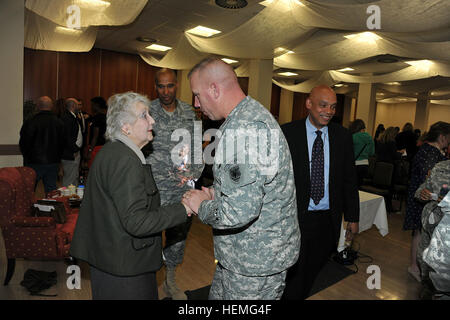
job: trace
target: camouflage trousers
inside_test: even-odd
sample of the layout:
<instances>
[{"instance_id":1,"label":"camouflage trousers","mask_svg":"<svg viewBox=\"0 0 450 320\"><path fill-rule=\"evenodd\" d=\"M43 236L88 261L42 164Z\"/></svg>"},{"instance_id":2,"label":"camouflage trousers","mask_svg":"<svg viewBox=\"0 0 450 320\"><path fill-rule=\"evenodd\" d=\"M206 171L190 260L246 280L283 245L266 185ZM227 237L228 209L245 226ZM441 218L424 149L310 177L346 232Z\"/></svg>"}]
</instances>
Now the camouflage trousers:
<instances>
[{"instance_id":1,"label":"camouflage trousers","mask_svg":"<svg viewBox=\"0 0 450 320\"><path fill-rule=\"evenodd\" d=\"M174 268L178 265L182 263L183 258L186 244L186 239L192 223L192 219L193 218L189 217L186 222L171 228L165 230L165 245L163 251L164 263L167 268Z\"/></svg>"},{"instance_id":2,"label":"camouflage trousers","mask_svg":"<svg viewBox=\"0 0 450 320\"><path fill-rule=\"evenodd\" d=\"M285 286L286 270L273 275L265 276L245 276L230 271L217 264L209 295L209 300L280 300L282 296Z\"/></svg>"}]
</instances>

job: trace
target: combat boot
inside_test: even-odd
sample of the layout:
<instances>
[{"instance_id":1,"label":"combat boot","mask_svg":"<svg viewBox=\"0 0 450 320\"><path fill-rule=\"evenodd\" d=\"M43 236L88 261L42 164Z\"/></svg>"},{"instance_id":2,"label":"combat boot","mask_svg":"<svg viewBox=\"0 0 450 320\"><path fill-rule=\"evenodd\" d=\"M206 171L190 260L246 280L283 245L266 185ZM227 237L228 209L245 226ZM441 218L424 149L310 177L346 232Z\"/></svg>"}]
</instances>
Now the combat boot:
<instances>
[{"instance_id":1,"label":"combat boot","mask_svg":"<svg viewBox=\"0 0 450 320\"><path fill-rule=\"evenodd\" d=\"M166 268L166 278L163 284L163 289L166 295L170 297L174 300L187 300L187 296L186 295L183 291L178 288L175 279L175 268Z\"/></svg>"}]
</instances>

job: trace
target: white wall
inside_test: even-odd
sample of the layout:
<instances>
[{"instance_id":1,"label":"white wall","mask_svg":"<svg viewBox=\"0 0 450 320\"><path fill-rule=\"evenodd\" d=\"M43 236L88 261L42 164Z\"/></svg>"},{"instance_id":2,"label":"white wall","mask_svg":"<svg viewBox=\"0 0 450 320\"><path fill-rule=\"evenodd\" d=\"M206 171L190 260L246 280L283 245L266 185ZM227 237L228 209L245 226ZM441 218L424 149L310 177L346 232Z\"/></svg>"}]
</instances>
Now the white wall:
<instances>
[{"instance_id":1,"label":"white wall","mask_svg":"<svg viewBox=\"0 0 450 320\"><path fill-rule=\"evenodd\" d=\"M401 130L406 122L414 123L416 106L415 102L408 102L406 103L377 103L377 111L375 121L375 129L380 123L384 124L384 127L387 128L391 126L395 127L398 126Z\"/></svg>"},{"instance_id":2,"label":"white wall","mask_svg":"<svg viewBox=\"0 0 450 320\"><path fill-rule=\"evenodd\" d=\"M0 114L0 145L17 145L19 140L19 132L22 124L23 112L23 63L24 41L24 1L10 0L0 0L0 41L1 45L0 56L0 95L1 99ZM17 156L0 156L0 167L11 166L22 166L22 155Z\"/></svg>"},{"instance_id":3,"label":"white wall","mask_svg":"<svg viewBox=\"0 0 450 320\"><path fill-rule=\"evenodd\" d=\"M383 123L386 128L390 126L397 126L401 129L406 122L411 122L414 126L414 122L416 110L416 102L408 102L404 103L378 103L377 109L375 129L379 123ZM427 122L427 130L434 122L443 121L450 122L450 106L444 105L430 104L429 116Z\"/></svg>"},{"instance_id":4,"label":"white wall","mask_svg":"<svg viewBox=\"0 0 450 320\"><path fill-rule=\"evenodd\" d=\"M433 124L439 121L441 121L450 122L450 105L446 105L430 104L430 109L427 128L428 128Z\"/></svg>"}]
</instances>

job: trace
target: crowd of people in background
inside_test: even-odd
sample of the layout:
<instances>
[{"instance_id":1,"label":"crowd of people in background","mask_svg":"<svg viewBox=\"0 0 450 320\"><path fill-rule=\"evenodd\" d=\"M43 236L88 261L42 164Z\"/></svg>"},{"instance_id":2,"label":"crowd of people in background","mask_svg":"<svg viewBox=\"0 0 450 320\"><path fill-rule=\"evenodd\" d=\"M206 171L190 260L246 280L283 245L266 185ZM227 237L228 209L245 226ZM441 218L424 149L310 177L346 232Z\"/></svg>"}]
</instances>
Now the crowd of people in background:
<instances>
[{"instance_id":1,"label":"crowd of people in background","mask_svg":"<svg viewBox=\"0 0 450 320\"><path fill-rule=\"evenodd\" d=\"M84 183L84 176L100 148L105 144L106 118L107 105L105 99L101 97L95 97L90 100L92 115L83 110L83 104L81 99L72 97L59 99L55 102L48 96L39 97L30 115L26 119L21 129L19 145L24 158L24 165L32 167L37 173L36 185L42 178L45 194L57 189L57 180L61 186L78 185Z\"/></svg>"},{"instance_id":2,"label":"crowd of people in background","mask_svg":"<svg viewBox=\"0 0 450 320\"><path fill-rule=\"evenodd\" d=\"M372 161L386 162L394 164L403 161L407 162L409 170L401 174L407 174L407 184L406 207L403 226L403 230L411 232L411 241L410 264L407 268L408 273L415 279L422 284L421 298L429 298L431 293L436 291L429 277L430 269L423 260L422 256L425 249L430 243L432 232L443 216L441 209L437 205L446 194L446 186L450 183L449 178L450 124L442 121L432 124L428 130L422 134L420 129L415 129L411 123L406 123L400 133L398 127L392 127L385 128L383 124L378 125L373 139L370 143L364 131L365 127L363 120L357 119L350 124L349 128L353 135L355 157L358 173L358 181L362 181L368 177L368 159L372 156ZM394 190L394 180L392 180L389 201L391 201ZM439 197L431 197L431 194L440 195ZM366 142L369 147L363 148ZM374 151L370 146L374 143ZM429 222L430 216L435 217ZM401 166L395 166L396 171ZM391 208L391 202L386 206ZM362 182L358 182L360 187Z\"/></svg>"},{"instance_id":3,"label":"crowd of people in background","mask_svg":"<svg viewBox=\"0 0 450 320\"><path fill-rule=\"evenodd\" d=\"M373 137L366 130L366 125L362 119L355 119L346 129L329 121L335 115L336 95L330 87L322 86L314 87L306 101L309 117L279 127L275 119L256 101L252 100L241 91L233 71L222 62L212 59L205 62L191 72L190 79L197 107L212 121L225 120L220 129L239 127L244 119L251 125L263 125L283 133L281 138L280 157L285 162L275 178L284 180L279 185L290 192L290 198L277 199L282 190L269 193L273 199L268 204L252 185L260 183L266 189L271 180L251 166L222 166L214 164L214 189L192 190L204 167L191 167L188 176L184 167L173 167L170 151L174 148L171 138L174 129L185 126L193 134L193 121L197 118L191 106L175 98L177 86L176 75L172 69L162 69L156 74L155 83L158 98L150 102L146 97L133 93L112 96L107 103L101 96L90 99L91 114L83 110L83 100L73 97L53 101L45 96L37 99L36 112L25 120L20 132L20 147L25 164L37 172L36 185L42 178L46 195L56 189L58 178L62 186L84 184L84 179L91 168L96 173L90 182L73 242L72 253L90 263L94 298L131 297L157 299L155 271L165 262L168 271L163 288L173 299L186 299L186 295L178 288L175 279L175 269L183 259L186 237L190 227L192 215L197 215L204 222L219 229L236 229L233 234L214 236L218 264L209 298L216 299L240 298L303 299L308 297L314 280L335 247L343 214L347 223L347 238L358 232L359 211L358 190L369 179L371 164L379 162L395 164L402 161L407 163L407 195L403 230L411 232L411 260L406 272L423 284L423 294L436 292L430 277L431 270L421 257L430 242L431 234L443 215L435 206L446 196L441 190L449 181L450 124L440 120L423 133L408 122L401 128L379 124ZM273 265L264 265L260 255L270 247L277 257L282 257L283 248L274 245L273 238L263 250L250 240L247 229L256 228L263 244L266 229L266 219L286 247L290 247L289 259L272 260ZM290 224L290 235L273 220L273 214L284 201L288 201L289 210L285 219L299 220ZM102 225L102 221L111 224L117 238L103 237L110 232L102 229L101 236L91 226ZM92 245L103 241L115 243L116 256ZM210 97L204 89L208 81L213 82L221 93ZM146 265L140 264L141 254L137 249L152 246ZM123 220L100 215L100 206L107 206ZM166 229L166 247L162 250L159 236L154 234ZM266 296L251 286L256 282L267 287ZM136 262L135 266L117 264L117 257ZM224 292L224 282L230 282L233 288ZM144 146L151 142L150 156L146 154ZM131 291L117 292L122 286L129 286ZM329 163L340 163L338 170L333 170ZM233 245L227 237L242 239ZM260 123L253 124L256 114L261 116ZM105 181L104 177L114 176L118 179ZM240 254L229 255L238 247ZM256 204L250 208L246 205L249 201ZM339 154L333 145L340 145ZM164 261L158 258L163 251ZM131 234L133 242L126 240Z\"/></svg>"}]
</instances>

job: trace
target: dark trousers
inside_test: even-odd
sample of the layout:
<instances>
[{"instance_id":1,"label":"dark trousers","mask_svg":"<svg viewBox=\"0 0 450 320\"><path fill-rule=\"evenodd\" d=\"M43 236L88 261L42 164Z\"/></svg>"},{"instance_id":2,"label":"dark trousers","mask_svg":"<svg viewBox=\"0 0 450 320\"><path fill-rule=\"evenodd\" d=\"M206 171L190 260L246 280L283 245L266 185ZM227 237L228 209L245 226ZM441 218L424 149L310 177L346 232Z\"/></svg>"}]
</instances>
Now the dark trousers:
<instances>
[{"instance_id":1,"label":"dark trousers","mask_svg":"<svg viewBox=\"0 0 450 320\"><path fill-rule=\"evenodd\" d=\"M308 297L318 274L327 262L331 254L336 248L336 243L334 235L334 230L332 224L331 215L329 211L307 212L304 218L299 221L301 232L301 243L299 259L292 267L288 269L286 280L286 287L282 299L285 300L303 300Z\"/></svg>"},{"instance_id":2,"label":"dark trousers","mask_svg":"<svg viewBox=\"0 0 450 320\"><path fill-rule=\"evenodd\" d=\"M120 276L116 276L102 271L90 265L90 272L92 295L92 300L158 300L158 294L156 276L156 272L151 272L135 276L124 277Z\"/></svg>"},{"instance_id":3,"label":"dark trousers","mask_svg":"<svg viewBox=\"0 0 450 320\"><path fill-rule=\"evenodd\" d=\"M357 165L356 168L357 173L357 177L358 189L362 184L363 186L363 179L368 176L368 172L369 166L367 165Z\"/></svg>"},{"instance_id":4,"label":"dark trousers","mask_svg":"<svg viewBox=\"0 0 450 320\"><path fill-rule=\"evenodd\" d=\"M45 195L51 191L58 189L56 184L59 163L53 164L26 164L26 166L30 167L35 170L36 174L36 185L42 178L45 192Z\"/></svg>"}]
</instances>

